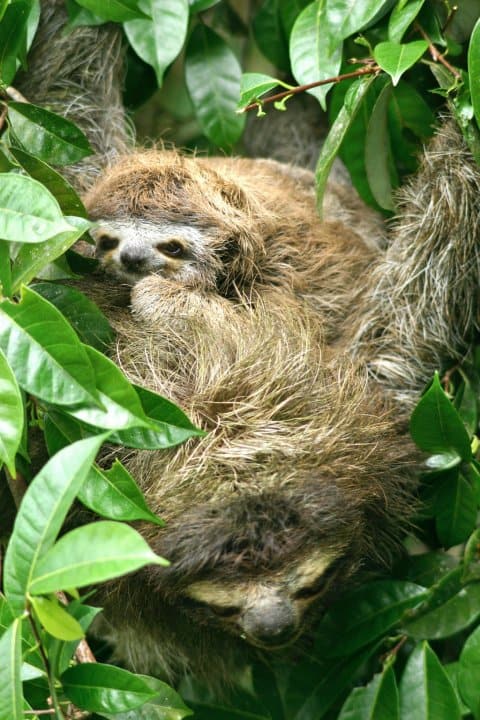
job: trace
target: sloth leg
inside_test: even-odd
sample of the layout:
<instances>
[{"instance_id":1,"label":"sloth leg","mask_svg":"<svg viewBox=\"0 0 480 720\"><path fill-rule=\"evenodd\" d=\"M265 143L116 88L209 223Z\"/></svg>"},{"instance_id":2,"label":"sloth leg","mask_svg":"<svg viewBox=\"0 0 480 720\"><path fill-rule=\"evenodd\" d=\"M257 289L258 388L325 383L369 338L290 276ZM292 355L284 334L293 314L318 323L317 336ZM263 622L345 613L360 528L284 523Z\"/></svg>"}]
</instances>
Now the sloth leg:
<instances>
[{"instance_id":1,"label":"sloth leg","mask_svg":"<svg viewBox=\"0 0 480 720\"><path fill-rule=\"evenodd\" d=\"M401 192L398 217L393 226L390 246L369 277L365 300L358 309L352 354L364 357L374 378L388 389L398 401L411 405L434 371L453 358L460 358L468 351L478 327L478 310L480 266L480 171L454 123L448 121L440 130L424 154L420 170Z\"/></svg>"}]
</instances>

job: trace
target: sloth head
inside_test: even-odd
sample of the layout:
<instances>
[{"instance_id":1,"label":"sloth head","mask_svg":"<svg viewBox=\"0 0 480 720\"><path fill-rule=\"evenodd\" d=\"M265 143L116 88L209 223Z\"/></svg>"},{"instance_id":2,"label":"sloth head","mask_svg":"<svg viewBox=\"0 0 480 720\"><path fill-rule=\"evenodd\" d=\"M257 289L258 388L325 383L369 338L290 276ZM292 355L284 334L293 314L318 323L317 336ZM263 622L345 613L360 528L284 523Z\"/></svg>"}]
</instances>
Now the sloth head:
<instances>
[{"instance_id":1,"label":"sloth head","mask_svg":"<svg viewBox=\"0 0 480 720\"><path fill-rule=\"evenodd\" d=\"M241 288L253 282L265 257L263 240L275 219L251 193L244 191L236 180L216 171L207 160L184 157L174 152L147 151L125 157L103 175L86 196L85 203L91 217L98 224L92 233L96 242L96 254L106 271L132 285L142 278L153 273L192 287L218 290L226 295L230 286Z\"/></svg>"}]
</instances>

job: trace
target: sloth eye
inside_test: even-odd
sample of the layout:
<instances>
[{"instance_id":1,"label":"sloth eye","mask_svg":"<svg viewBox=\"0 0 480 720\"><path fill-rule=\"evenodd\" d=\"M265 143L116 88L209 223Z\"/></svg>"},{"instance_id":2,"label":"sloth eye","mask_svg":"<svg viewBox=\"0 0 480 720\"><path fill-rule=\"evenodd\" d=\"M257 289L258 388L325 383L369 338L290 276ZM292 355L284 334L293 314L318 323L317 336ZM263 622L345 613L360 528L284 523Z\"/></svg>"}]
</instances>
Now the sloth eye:
<instances>
[{"instance_id":1,"label":"sloth eye","mask_svg":"<svg viewBox=\"0 0 480 720\"><path fill-rule=\"evenodd\" d=\"M183 253L184 249L181 243L174 241L172 241L164 244L160 243L156 246L156 249L163 253L174 257L179 256Z\"/></svg>"},{"instance_id":2,"label":"sloth eye","mask_svg":"<svg viewBox=\"0 0 480 720\"><path fill-rule=\"evenodd\" d=\"M219 606L215 606L209 605L210 608L214 614L218 616L223 618L232 617L240 613L240 608L235 606L224 606L226 607Z\"/></svg>"},{"instance_id":3,"label":"sloth eye","mask_svg":"<svg viewBox=\"0 0 480 720\"><path fill-rule=\"evenodd\" d=\"M315 596L320 593L325 586L326 582L326 578L322 576L316 582L309 586L299 589L294 595L294 599L307 599Z\"/></svg>"},{"instance_id":4,"label":"sloth eye","mask_svg":"<svg viewBox=\"0 0 480 720\"><path fill-rule=\"evenodd\" d=\"M111 250L116 248L119 244L119 239L115 237L104 235L99 238L97 242L97 246L100 250L105 251Z\"/></svg>"}]
</instances>

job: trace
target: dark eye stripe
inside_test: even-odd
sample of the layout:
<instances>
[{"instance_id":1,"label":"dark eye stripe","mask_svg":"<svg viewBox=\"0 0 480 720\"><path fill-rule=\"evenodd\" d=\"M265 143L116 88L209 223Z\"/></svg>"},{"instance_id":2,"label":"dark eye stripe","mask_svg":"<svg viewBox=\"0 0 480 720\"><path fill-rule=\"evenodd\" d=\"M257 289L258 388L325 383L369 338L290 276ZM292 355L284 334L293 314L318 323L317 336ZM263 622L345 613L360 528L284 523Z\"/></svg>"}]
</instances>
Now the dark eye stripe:
<instances>
[{"instance_id":1,"label":"dark eye stripe","mask_svg":"<svg viewBox=\"0 0 480 720\"><path fill-rule=\"evenodd\" d=\"M184 249L181 243L174 241L169 242L164 244L160 243L156 245L157 250L165 254L173 256L179 256L184 253Z\"/></svg>"},{"instance_id":2,"label":"dark eye stripe","mask_svg":"<svg viewBox=\"0 0 480 720\"><path fill-rule=\"evenodd\" d=\"M97 248L103 251L106 251L114 249L119 245L119 239L115 237L105 235L100 237L97 242Z\"/></svg>"}]
</instances>

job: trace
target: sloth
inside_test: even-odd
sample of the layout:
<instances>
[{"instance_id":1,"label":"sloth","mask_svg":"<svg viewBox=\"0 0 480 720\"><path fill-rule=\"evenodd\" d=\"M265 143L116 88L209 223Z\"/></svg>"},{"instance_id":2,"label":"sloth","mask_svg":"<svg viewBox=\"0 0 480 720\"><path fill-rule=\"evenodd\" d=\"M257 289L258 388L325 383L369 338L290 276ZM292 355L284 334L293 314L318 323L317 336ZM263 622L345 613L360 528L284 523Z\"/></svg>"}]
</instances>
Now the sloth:
<instances>
[{"instance_id":1,"label":"sloth","mask_svg":"<svg viewBox=\"0 0 480 720\"><path fill-rule=\"evenodd\" d=\"M174 679L187 670L211 682L229 682L256 652L286 652L349 584L364 568L390 564L416 506L417 473L421 459L408 438L408 414L433 371L467 351L478 326L480 172L453 122L446 120L426 151L418 173L398 194L398 217L387 233L350 188L332 182L327 193L324 221L317 216L310 172L264 159L189 157L167 150L125 151L129 141L100 132L109 119L99 111L111 101L118 115L117 72L107 63L110 74L103 94L85 93L98 110L91 113L98 161L72 176L95 223L96 252L105 273L85 279L81 286L104 310L118 334L110 354L130 379L174 400L206 434L165 452L111 449L135 476L152 509L167 520L165 529L141 522L135 524L155 551L171 560L169 568L150 567L102 586L96 598L104 609L94 631L111 642L115 658L137 671ZM31 61L29 97L38 101L65 98L66 78L47 79L41 50L48 44L55 58L65 40L58 33L58 16L47 13ZM112 38L110 28L78 28L69 38L71 63L78 62L73 47L96 48L90 59L105 68L102 37ZM82 88L96 73L62 67ZM129 293L129 305L115 301L122 287ZM82 126L83 107L72 108ZM35 96L34 79L42 78Z\"/></svg>"}]
</instances>

